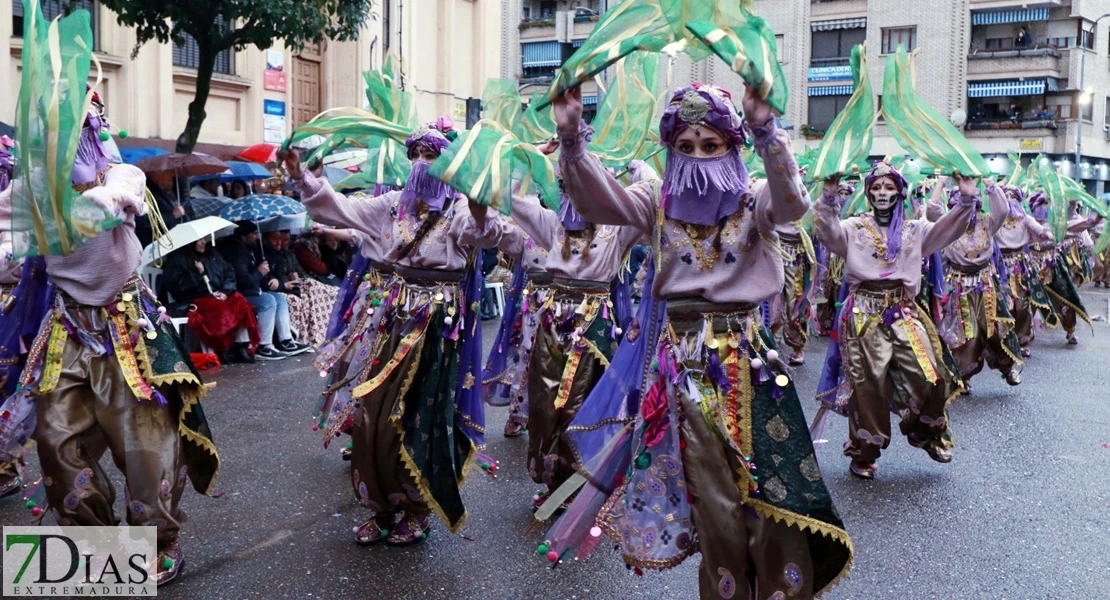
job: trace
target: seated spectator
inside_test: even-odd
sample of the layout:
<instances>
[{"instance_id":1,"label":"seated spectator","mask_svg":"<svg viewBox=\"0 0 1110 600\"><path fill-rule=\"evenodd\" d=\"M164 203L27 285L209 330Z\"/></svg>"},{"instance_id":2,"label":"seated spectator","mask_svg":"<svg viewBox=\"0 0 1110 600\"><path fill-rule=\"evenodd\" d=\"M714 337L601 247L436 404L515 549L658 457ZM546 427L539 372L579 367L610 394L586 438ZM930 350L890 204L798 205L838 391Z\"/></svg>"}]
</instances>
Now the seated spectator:
<instances>
[{"instance_id":1,"label":"seated spectator","mask_svg":"<svg viewBox=\"0 0 1110 600\"><path fill-rule=\"evenodd\" d=\"M187 215L189 220L197 219L218 214L221 208L228 202L227 198L219 195L219 179L205 179L194 185L190 191L190 198L187 203L186 208Z\"/></svg>"},{"instance_id":2,"label":"seated spectator","mask_svg":"<svg viewBox=\"0 0 1110 600\"><path fill-rule=\"evenodd\" d=\"M230 199L234 201L246 196L250 195L250 191L246 182L239 180L231 182L229 194Z\"/></svg>"},{"instance_id":3,"label":"seated spectator","mask_svg":"<svg viewBox=\"0 0 1110 600\"><path fill-rule=\"evenodd\" d=\"M291 237L288 231L267 233L264 238L265 246L265 259L272 267L269 275L264 278L263 283L271 288L269 281L276 281L278 290L286 295L293 328L300 334L300 340L317 347L326 340L326 331L332 308L336 300L339 287L326 285L308 277L301 268L293 251L289 248Z\"/></svg>"},{"instance_id":4,"label":"seated spectator","mask_svg":"<svg viewBox=\"0 0 1110 600\"><path fill-rule=\"evenodd\" d=\"M316 280L329 285L338 285L343 279L330 272L327 264L323 262L320 247L321 234L315 231L298 236L293 246L294 253L301 268L308 276Z\"/></svg>"},{"instance_id":5,"label":"seated spectator","mask_svg":"<svg viewBox=\"0 0 1110 600\"><path fill-rule=\"evenodd\" d=\"M350 264L353 253L357 248L350 244L346 244L341 234L334 233L337 230L330 230L324 237L320 246L321 259L328 265L329 272L340 278L344 277ZM353 239L348 236L347 243Z\"/></svg>"},{"instance_id":6,"label":"seated spectator","mask_svg":"<svg viewBox=\"0 0 1110 600\"><path fill-rule=\"evenodd\" d=\"M277 280L267 278L270 272L270 265L258 257L261 253L257 225L249 221L238 221L234 235L219 249L224 257L234 267L238 290L255 309L261 339L260 347L254 356L263 360L279 360L291 355L305 353L310 347L293 341L288 301L285 295L278 292L279 284ZM265 278L266 290L261 289ZM275 330L278 341L274 344Z\"/></svg>"},{"instance_id":7,"label":"seated spectator","mask_svg":"<svg viewBox=\"0 0 1110 600\"><path fill-rule=\"evenodd\" d=\"M258 326L251 306L237 290L234 268L209 246L207 240L203 238L189 246L170 253L165 262L162 279L168 292L176 302L188 304L188 326L202 343L220 355L222 362L254 363L253 354L260 342Z\"/></svg>"}]
</instances>

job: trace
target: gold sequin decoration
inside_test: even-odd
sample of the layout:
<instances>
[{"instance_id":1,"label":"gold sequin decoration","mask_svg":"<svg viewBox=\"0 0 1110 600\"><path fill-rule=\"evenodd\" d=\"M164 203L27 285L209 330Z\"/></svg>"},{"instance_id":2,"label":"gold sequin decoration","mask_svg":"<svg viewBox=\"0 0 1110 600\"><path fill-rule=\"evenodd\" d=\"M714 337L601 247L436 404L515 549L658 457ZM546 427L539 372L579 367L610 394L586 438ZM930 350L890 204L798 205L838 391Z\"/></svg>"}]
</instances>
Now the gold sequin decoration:
<instances>
[{"instance_id":1,"label":"gold sequin decoration","mask_svg":"<svg viewBox=\"0 0 1110 600\"><path fill-rule=\"evenodd\" d=\"M790 437L790 432L789 428L781 417L777 415L767 423L765 428L768 434L777 442L783 442Z\"/></svg>"}]
</instances>

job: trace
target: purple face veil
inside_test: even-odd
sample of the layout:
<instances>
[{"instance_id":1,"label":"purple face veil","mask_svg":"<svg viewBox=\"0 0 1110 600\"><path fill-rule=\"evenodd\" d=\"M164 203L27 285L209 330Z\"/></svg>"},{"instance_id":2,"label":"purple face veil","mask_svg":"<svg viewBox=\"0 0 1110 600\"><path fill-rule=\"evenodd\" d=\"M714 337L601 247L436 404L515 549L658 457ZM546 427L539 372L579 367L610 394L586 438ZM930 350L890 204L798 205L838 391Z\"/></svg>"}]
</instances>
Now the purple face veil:
<instances>
[{"instance_id":1,"label":"purple face veil","mask_svg":"<svg viewBox=\"0 0 1110 600\"><path fill-rule=\"evenodd\" d=\"M889 263L896 258L901 247L903 225L905 217L904 201L907 188L907 183L904 177L888 163L880 161L873 168L864 180L865 192L870 202L871 198L870 188L873 182L884 177L889 178L894 182L898 192L898 198L894 204L892 216L887 235L887 254L886 259Z\"/></svg>"},{"instance_id":2,"label":"purple face veil","mask_svg":"<svg viewBox=\"0 0 1110 600\"><path fill-rule=\"evenodd\" d=\"M660 122L660 137L669 150L664 177L665 184L663 204L666 217L698 225L713 225L738 210L741 198L748 190L748 175L738 152L745 140L741 121L725 91L697 84L676 91ZM675 141L682 132L693 126L704 126L717 132L732 147L726 154L711 158L698 158L685 155L675 149Z\"/></svg>"},{"instance_id":3,"label":"purple face veil","mask_svg":"<svg viewBox=\"0 0 1110 600\"><path fill-rule=\"evenodd\" d=\"M110 159L100 139L100 133L103 126L103 121L100 115L94 112L89 112L86 119L85 124L81 131L75 157L75 163L71 178L74 185L82 185L95 182L99 174L104 172L108 167Z\"/></svg>"},{"instance_id":4,"label":"purple face veil","mask_svg":"<svg viewBox=\"0 0 1110 600\"><path fill-rule=\"evenodd\" d=\"M1048 217L1048 203L1047 198L1042 192L1037 192L1031 196L1029 201L1032 212L1032 216L1039 222L1043 223L1047 221Z\"/></svg>"},{"instance_id":5,"label":"purple face veil","mask_svg":"<svg viewBox=\"0 0 1110 600\"><path fill-rule=\"evenodd\" d=\"M409 176L402 190L400 201L401 215L415 213L417 201L422 199L433 212L442 211L446 200L452 193L452 188L445 183L429 175L428 171L431 165L427 162L415 160L421 148L429 149L440 155L450 144L449 135L453 130L453 124L449 118L442 117L436 121L415 128L405 143L409 159L413 161Z\"/></svg>"}]
</instances>

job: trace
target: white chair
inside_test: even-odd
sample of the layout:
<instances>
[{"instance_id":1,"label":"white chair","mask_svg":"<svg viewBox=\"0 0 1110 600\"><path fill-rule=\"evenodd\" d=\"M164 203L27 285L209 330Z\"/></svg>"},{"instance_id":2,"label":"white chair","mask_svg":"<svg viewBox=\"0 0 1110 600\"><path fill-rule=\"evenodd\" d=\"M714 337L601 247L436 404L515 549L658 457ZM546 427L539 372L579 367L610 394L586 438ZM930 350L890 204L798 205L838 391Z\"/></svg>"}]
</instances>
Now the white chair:
<instances>
[{"instance_id":1,"label":"white chair","mask_svg":"<svg viewBox=\"0 0 1110 600\"><path fill-rule=\"evenodd\" d=\"M485 288L493 291L495 305L494 307L496 316L502 316L505 302L503 283L496 282L494 283L485 283Z\"/></svg>"},{"instance_id":2,"label":"white chair","mask_svg":"<svg viewBox=\"0 0 1110 600\"><path fill-rule=\"evenodd\" d=\"M139 268L139 274L147 286L153 293L157 294L159 281L162 275L162 270L149 265L145 265ZM171 317L171 324L180 337L183 326L187 325L188 321L188 317ZM209 353L214 353L213 350L198 340L200 344L202 352ZM172 296L167 292L167 300L172 301Z\"/></svg>"}]
</instances>

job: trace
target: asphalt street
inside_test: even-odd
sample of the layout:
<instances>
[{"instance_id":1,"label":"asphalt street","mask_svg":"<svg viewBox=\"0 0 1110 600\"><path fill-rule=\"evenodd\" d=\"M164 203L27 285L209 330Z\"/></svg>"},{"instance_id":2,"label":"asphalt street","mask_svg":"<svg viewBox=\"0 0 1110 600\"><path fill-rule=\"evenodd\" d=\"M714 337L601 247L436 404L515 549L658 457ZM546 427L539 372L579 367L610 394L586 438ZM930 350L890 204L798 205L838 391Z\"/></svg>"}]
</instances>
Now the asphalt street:
<instances>
[{"instance_id":1,"label":"asphalt street","mask_svg":"<svg viewBox=\"0 0 1110 600\"><path fill-rule=\"evenodd\" d=\"M204 403L223 461L216 499L188 493L183 504L189 516L182 539L186 560L183 576L158 594L165 598L482 599L696 598L697 556L671 570L638 576L626 569L611 545L603 544L588 560L551 569L534 551L544 534L544 526L531 529L531 496L538 491L523 468L526 438L504 439L500 433L508 411L488 409L489 451L502 465L496 479L475 472L463 489L471 517L460 537L437 523L428 543L403 549L355 546L350 530L366 517L349 488L348 463L340 462L337 444L326 450L310 426L321 383L307 355L275 363L226 367L205 376L218 384ZM976 377L974 396L957 398L950 411L957 443L952 464L939 465L897 436L880 461L878 479L868 483L850 477L840 448L847 435L844 418L833 417L817 453L825 478L854 543L857 559L849 577L823 597L831 599L1093 599L1110 598L1110 329L1104 319L1091 330L1081 326L1079 347L1067 347L1061 331L1040 330L1020 387L1011 388L993 372ZM808 364L796 370L796 382L809 416L817 410L812 398L826 341L820 338L811 344ZM0 524L27 524L32 518L17 497L0 500ZM1084 294L1091 314L1106 316L1110 293L1091 289ZM497 322L486 322L485 343L491 345Z\"/></svg>"}]
</instances>

